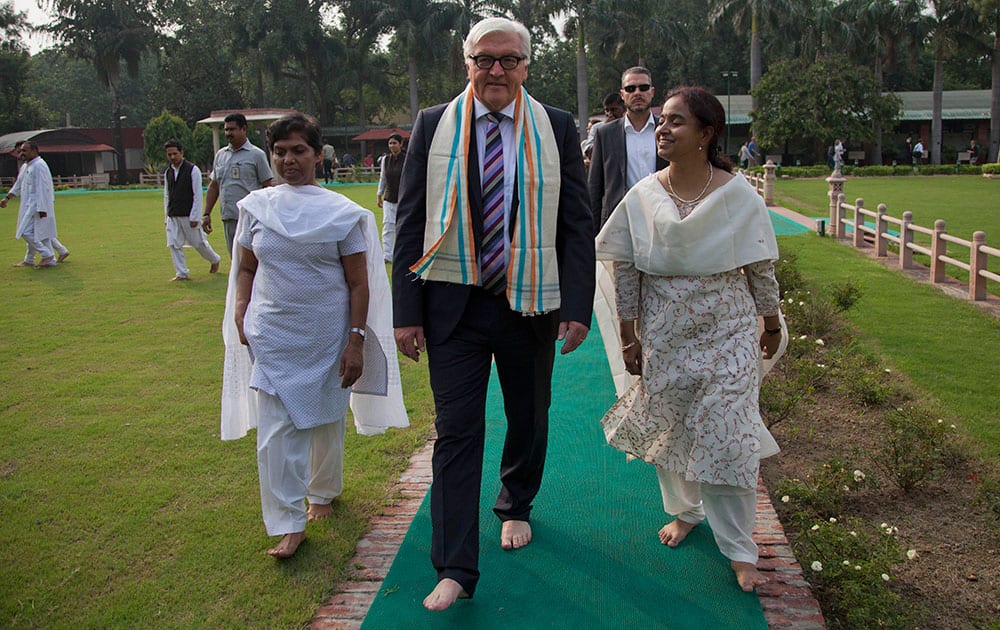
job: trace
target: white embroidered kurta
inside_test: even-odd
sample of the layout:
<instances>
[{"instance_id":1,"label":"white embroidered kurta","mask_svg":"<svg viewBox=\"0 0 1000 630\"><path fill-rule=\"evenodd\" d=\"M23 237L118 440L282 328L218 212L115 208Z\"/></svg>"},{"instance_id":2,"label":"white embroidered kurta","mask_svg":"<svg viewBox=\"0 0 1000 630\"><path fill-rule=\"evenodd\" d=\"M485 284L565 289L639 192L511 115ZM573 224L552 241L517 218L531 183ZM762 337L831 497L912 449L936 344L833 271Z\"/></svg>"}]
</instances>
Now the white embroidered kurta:
<instances>
[{"instance_id":1,"label":"white embroidered kurta","mask_svg":"<svg viewBox=\"0 0 1000 630\"><path fill-rule=\"evenodd\" d=\"M34 224L34 237L37 242L57 237L54 208L54 186L49 168L44 160L40 157L36 157L25 165L23 172L19 175L18 182L20 188L21 204L19 208L18 221L15 238L21 238L27 229ZM45 212L47 216L43 217L38 216L40 212Z\"/></svg>"},{"instance_id":2,"label":"white embroidered kurta","mask_svg":"<svg viewBox=\"0 0 1000 630\"><path fill-rule=\"evenodd\" d=\"M222 438L237 439L256 426L257 410L248 388L257 388L280 398L298 429L340 421L345 416L349 395L359 433L368 434L408 425L392 335L389 290L372 214L339 194L314 186L279 186L255 191L239 202L241 212L236 241L256 254L258 266L243 326L250 347L240 345L234 324L236 279L240 248L235 248L224 325L226 360L223 388ZM340 257L366 251L370 299L363 375L355 387L377 375L381 394L353 394L340 387L339 363L348 335L349 295Z\"/></svg>"},{"instance_id":3,"label":"white embroidered kurta","mask_svg":"<svg viewBox=\"0 0 1000 630\"><path fill-rule=\"evenodd\" d=\"M689 216L682 217L654 174L633 187L597 238L598 257L616 261L616 303L621 320L639 319L643 374L622 396L602 421L609 445L682 476L689 481L755 488L760 458L777 450L760 417L758 399L760 375L757 315L778 315L779 296L771 262L778 254L766 207L740 176L711 193ZM705 240L712 240L712 250L703 250ZM665 234L672 229L683 234Z\"/></svg>"}]
</instances>

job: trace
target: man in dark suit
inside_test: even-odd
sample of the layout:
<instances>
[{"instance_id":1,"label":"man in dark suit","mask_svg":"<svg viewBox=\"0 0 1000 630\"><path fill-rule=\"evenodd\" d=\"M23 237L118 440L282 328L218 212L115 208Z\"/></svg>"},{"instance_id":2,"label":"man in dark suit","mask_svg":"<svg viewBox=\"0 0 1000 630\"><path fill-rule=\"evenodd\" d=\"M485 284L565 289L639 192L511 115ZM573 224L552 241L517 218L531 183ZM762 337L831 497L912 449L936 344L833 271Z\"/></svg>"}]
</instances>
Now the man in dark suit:
<instances>
[{"instance_id":1,"label":"man in dark suit","mask_svg":"<svg viewBox=\"0 0 1000 630\"><path fill-rule=\"evenodd\" d=\"M667 163L657 153L655 134L656 123L650 111L655 92L648 69L637 66L627 69L622 76L621 95L625 102L627 112L623 118L597 127L594 141L588 180L588 187L594 225L594 234L598 232L629 189L645 176L666 167Z\"/></svg>"},{"instance_id":2,"label":"man in dark suit","mask_svg":"<svg viewBox=\"0 0 1000 630\"><path fill-rule=\"evenodd\" d=\"M493 510L502 522L501 547L514 550L531 542L530 510L541 483L546 450L552 372L556 339L563 340L562 355L574 350L585 339L591 320L595 266L591 214L588 206L578 134L571 114L537 103L522 90L530 54L530 35L523 25L503 18L489 18L473 26L464 44L470 88L451 103L422 110L415 121L402 177L393 266L394 333L400 351L415 361L426 350L437 415L431 494L432 537L431 557L440 581L423 603L430 610L445 610L458 598L472 597L478 579L479 501L485 430L485 403L491 363L495 362L504 397L507 429L500 469L501 489ZM549 255L543 273L556 281L549 283L556 300L541 308L519 307L523 275L509 271L521 258L521 237L537 218L541 241L550 240ZM459 183L453 215L468 217L458 232L470 237L466 249L456 248L445 255L436 249L433 234L442 216L437 210L443 172L461 169L467 169L466 182ZM547 204L519 198L518 188L531 176L517 169L531 159L515 136L526 124L525 107L547 119L538 152L551 158L531 181L557 193ZM420 266L436 254L435 264L447 264L470 252L471 275L466 279L444 280ZM489 273L498 242L503 269L499 290ZM453 153L451 137L467 139L467 153ZM430 151L436 135L447 142L448 151ZM499 211L501 229L485 229ZM522 219L533 208L532 222ZM496 151L498 131L502 141Z\"/></svg>"}]
</instances>

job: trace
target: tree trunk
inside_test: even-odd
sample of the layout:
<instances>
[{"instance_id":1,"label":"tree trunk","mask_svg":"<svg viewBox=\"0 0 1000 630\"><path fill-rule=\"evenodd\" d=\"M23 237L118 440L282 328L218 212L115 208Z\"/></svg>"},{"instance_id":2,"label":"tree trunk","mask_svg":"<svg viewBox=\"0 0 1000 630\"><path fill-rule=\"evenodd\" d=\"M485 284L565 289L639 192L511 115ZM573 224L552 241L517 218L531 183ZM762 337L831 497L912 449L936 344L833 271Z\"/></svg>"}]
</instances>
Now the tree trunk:
<instances>
[{"instance_id":1,"label":"tree trunk","mask_svg":"<svg viewBox=\"0 0 1000 630\"><path fill-rule=\"evenodd\" d=\"M883 131L881 123L876 122L873 127L873 133L874 137L870 155L868 161L869 165L881 166L883 164L882 159L882 149ZM875 79L880 92L883 90L883 71L882 62L876 53L875 68Z\"/></svg>"},{"instance_id":2,"label":"tree trunk","mask_svg":"<svg viewBox=\"0 0 1000 630\"><path fill-rule=\"evenodd\" d=\"M589 110L588 106L589 94L586 51L583 18L577 17L577 42L576 61L579 133L582 138L586 135L589 118Z\"/></svg>"},{"instance_id":3,"label":"tree trunk","mask_svg":"<svg viewBox=\"0 0 1000 630\"><path fill-rule=\"evenodd\" d=\"M115 149L118 155L116 173L117 185L124 185L128 183L128 177L126 165L126 155L123 142L122 129L121 100L119 86L113 81L109 79L108 83L111 94Z\"/></svg>"},{"instance_id":4,"label":"tree trunk","mask_svg":"<svg viewBox=\"0 0 1000 630\"><path fill-rule=\"evenodd\" d=\"M750 89L752 94L754 88L760 80L762 73L761 47L758 16L755 8L751 17L751 37L750 60ZM754 111L758 108L758 102L757 97L752 95L752 99L751 106Z\"/></svg>"},{"instance_id":5,"label":"tree trunk","mask_svg":"<svg viewBox=\"0 0 1000 630\"><path fill-rule=\"evenodd\" d=\"M415 57L411 56L408 62L409 94L410 98L411 124L415 122L419 107L418 102L417 65Z\"/></svg>"},{"instance_id":6,"label":"tree trunk","mask_svg":"<svg viewBox=\"0 0 1000 630\"><path fill-rule=\"evenodd\" d=\"M930 141L930 152L931 164L940 165L942 154L942 112L943 90L943 55L940 51L936 53L933 80L931 136Z\"/></svg>"},{"instance_id":7,"label":"tree trunk","mask_svg":"<svg viewBox=\"0 0 1000 630\"><path fill-rule=\"evenodd\" d=\"M1000 162L1000 29L994 33L994 39L992 57L992 81L990 117L990 128L989 147L987 156L989 162Z\"/></svg>"}]
</instances>

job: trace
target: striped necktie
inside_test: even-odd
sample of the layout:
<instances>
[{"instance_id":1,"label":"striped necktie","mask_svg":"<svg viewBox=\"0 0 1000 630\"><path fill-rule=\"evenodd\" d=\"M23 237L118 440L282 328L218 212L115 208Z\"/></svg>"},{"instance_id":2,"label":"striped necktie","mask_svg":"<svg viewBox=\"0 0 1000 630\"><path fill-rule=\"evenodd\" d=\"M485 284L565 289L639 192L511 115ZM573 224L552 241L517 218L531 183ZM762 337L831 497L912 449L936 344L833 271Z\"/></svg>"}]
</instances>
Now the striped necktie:
<instances>
[{"instance_id":1,"label":"striped necktie","mask_svg":"<svg viewBox=\"0 0 1000 630\"><path fill-rule=\"evenodd\" d=\"M503 294L506 287L506 274L504 250L504 165L502 139L500 129L500 122L504 115L491 112L486 115L488 122L484 158L482 190L483 194L483 235L481 247L481 270L482 286L487 290L498 295Z\"/></svg>"}]
</instances>

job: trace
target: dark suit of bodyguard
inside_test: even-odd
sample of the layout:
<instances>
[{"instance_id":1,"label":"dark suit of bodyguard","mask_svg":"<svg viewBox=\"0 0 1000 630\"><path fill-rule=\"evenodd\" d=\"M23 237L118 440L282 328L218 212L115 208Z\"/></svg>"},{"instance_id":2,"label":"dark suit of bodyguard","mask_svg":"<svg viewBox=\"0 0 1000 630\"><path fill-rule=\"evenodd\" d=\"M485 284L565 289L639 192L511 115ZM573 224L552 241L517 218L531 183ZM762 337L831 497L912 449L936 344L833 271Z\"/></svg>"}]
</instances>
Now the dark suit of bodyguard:
<instances>
[{"instance_id":1,"label":"dark suit of bodyguard","mask_svg":"<svg viewBox=\"0 0 1000 630\"><path fill-rule=\"evenodd\" d=\"M491 18L474 25L465 43L470 87L453 101L418 113L402 176L393 267L394 322L398 348L415 361L426 348L437 416L431 493L432 533L431 557L440 582L423 604L431 610L444 610L460 597L471 597L478 581L479 501L485 430L485 405L491 362L495 362L504 397L507 427L500 474L502 486L493 510L503 522L502 547L513 550L531 541L529 519L533 500L540 487L546 452L552 369L557 337L564 340L562 354L574 350L585 338L591 320L595 266L592 226L578 136L570 114L533 101L522 88L531 41L523 25L501 18ZM495 276L492 268L498 259L502 265Z\"/></svg>"}]
</instances>

